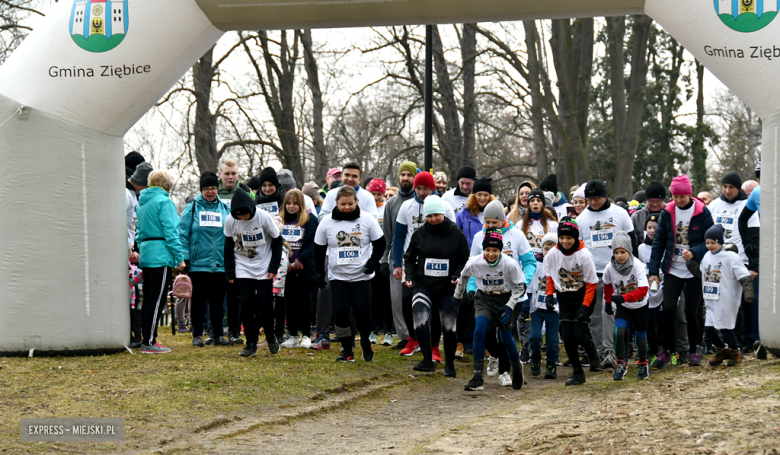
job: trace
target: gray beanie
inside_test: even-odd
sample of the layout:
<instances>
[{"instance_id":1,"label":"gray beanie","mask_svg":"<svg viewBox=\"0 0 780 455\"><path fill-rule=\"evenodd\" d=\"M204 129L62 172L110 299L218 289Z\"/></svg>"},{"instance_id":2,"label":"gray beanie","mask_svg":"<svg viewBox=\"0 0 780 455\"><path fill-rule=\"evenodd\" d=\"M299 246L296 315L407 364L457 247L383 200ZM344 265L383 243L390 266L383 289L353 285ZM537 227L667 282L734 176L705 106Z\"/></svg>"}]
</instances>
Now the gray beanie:
<instances>
[{"instance_id":1,"label":"gray beanie","mask_svg":"<svg viewBox=\"0 0 780 455\"><path fill-rule=\"evenodd\" d=\"M556 198L556 194L548 191L544 191L545 201L545 206L549 208L552 208Z\"/></svg>"},{"instance_id":2,"label":"gray beanie","mask_svg":"<svg viewBox=\"0 0 780 455\"><path fill-rule=\"evenodd\" d=\"M284 189L286 191L296 188L296 183L293 177L292 172L288 169L283 169L277 172L277 176L279 183Z\"/></svg>"},{"instance_id":3,"label":"gray beanie","mask_svg":"<svg viewBox=\"0 0 780 455\"><path fill-rule=\"evenodd\" d=\"M154 170L152 165L147 162L143 162L137 166L135 171L131 177L130 176L130 181L136 185L141 186L148 186L148 177L150 173Z\"/></svg>"},{"instance_id":4,"label":"gray beanie","mask_svg":"<svg viewBox=\"0 0 780 455\"><path fill-rule=\"evenodd\" d=\"M622 248L626 250L629 254L633 254L631 238L629 236L625 231L619 231L614 234L612 241L612 251L618 248Z\"/></svg>"},{"instance_id":5,"label":"gray beanie","mask_svg":"<svg viewBox=\"0 0 780 455\"><path fill-rule=\"evenodd\" d=\"M491 218L501 220L503 220L505 217L503 204L498 200L494 200L487 204L484 210L484 218Z\"/></svg>"}]
</instances>

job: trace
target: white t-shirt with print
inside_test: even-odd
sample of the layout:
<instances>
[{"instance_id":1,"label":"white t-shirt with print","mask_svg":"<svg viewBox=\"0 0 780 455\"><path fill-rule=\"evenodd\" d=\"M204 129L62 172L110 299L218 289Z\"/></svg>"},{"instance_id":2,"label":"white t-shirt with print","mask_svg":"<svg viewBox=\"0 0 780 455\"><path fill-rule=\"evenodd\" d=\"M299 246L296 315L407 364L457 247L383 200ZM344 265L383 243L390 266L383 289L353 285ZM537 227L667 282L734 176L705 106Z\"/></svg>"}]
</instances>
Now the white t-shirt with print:
<instances>
[{"instance_id":1,"label":"white t-shirt with print","mask_svg":"<svg viewBox=\"0 0 780 455\"><path fill-rule=\"evenodd\" d=\"M609 208L601 211L593 211L587 207L576 219L580 232L580 238L589 249L593 257L596 269L600 271L604 269L612 257L612 240L615 234L619 231L630 233L634 231L634 227L628 212L612 203Z\"/></svg>"},{"instance_id":2,"label":"white t-shirt with print","mask_svg":"<svg viewBox=\"0 0 780 455\"><path fill-rule=\"evenodd\" d=\"M724 228L724 242L735 244L738 249L740 258L744 264L748 264L748 259L745 253L743 244L738 227L738 220L741 213L745 206L747 199L729 203L719 198L712 202L708 207L713 217L714 223L720 225ZM748 220L748 228L760 227L760 221L758 213L754 213Z\"/></svg>"},{"instance_id":3,"label":"white t-shirt with print","mask_svg":"<svg viewBox=\"0 0 780 455\"><path fill-rule=\"evenodd\" d=\"M647 269L643 263L631 254L628 259L633 261L633 266L630 272L626 275L622 275L615 270L610 262L605 268L603 272L603 282L605 286L609 284L613 285L614 293L621 295L632 292L638 288L644 287L648 288L648 292L642 300L638 302L626 302L621 305L627 309L638 309L648 304L649 296L649 284L647 276Z\"/></svg>"},{"instance_id":4,"label":"white t-shirt with print","mask_svg":"<svg viewBox=\"0 0 780 455\"><path fill-rule=\"evenodd\" d=\"M584 288L586 283L598 284L598 279L593 258L588 248L582 248L568 256L564 255L557 246L550 250L544 260L544 273L548 278L552 278L555 285L556 292L574 292Z\"/></svg>"},{"instance_id":5,"label":"white t-shirt with print","mask_svg":"<svg viewBox=\"0 0 780 455\"><path fill-rule=\"evenodd\" d=\"M547 220L547 229L546 233L541 220L532 220L531 218L526 238L531 247L534 254L542 254L542 239L548 232L557 233L558 223L553 220ZM522 217L515 226L523 233L524 223Z\"/></svg>"},{"instance_id":6,"label":"white t-shirt with print","mask_svg":"<svg viewBox=\"0 0 780 455\"><path fill-rule=\"evenodd\" d=\"M658 290L654 293L648 289L648 296L649 308L653 309L659 307L663 302L663 277L662 272L660 272ZM651 258L652 246L643 243L638 247L639 260L643 262L646 267Z\"/></svg>"},{"instance_id":7,"label":"white t-shirt with print","mask_svg":"<svg viewBox=\"0 0 780 455\"><path fill-rule=\"evenodd\" d=\"M515 228L505 230L507 231L503 233L503 253L511 257L516 261L520 262L520 257L532 250L522 231ZM474 237L471 248L470 255L473 256L482 254L483 250L482 244L484 239L484 230L480 230Z\"/></svg>"},{"instance_id":8,"label":"white t-shirt with print","mask_svg":"<svg viewBox=\"0 0 780 455\"><path fill-rule=\"evenodd\" d=\"M531 299L530 308L530 313L540 309L545 310L547 309L546 304L546 295L547 277L544 273L543 267L543 263L537 263L537 267L536 272L529 288L528 294ZM557 303L555 305L555 312L559 312L559 307Z\"/></svg>"},{"instance_id":9,"label":"white t-shirt with print","mask_svg":"<svg viewBox=\"0 0 780 455\"><path fill-rule=\"evenodd\" d=\"M362 187L360 187L356 190L358 202L361 211L361 215L364 213L372 215L376 220L378 217L375 200L373 195ZM334 188L328 192L325 198L320 212L319 219L322 220L328 214L332 213L337 204L336 203L336 197L338 192L338 188Z\"/></svg>"},{"instance_id":10,"label":"white t-shirt with print","mask_svg":"<svg viewBox=\"0 0 780 455\"><path fill-rule=\"evenodd\" d=\"M386 203L381 206L382 207L377 207L378 218L378 222L380 226L380 228L383 228L384 216L384 214Z\"/></svg>"},{"instance_id":11,"label":"white t-shirt with print","mask_svg":"<svg viewBox=\"0 0 780 455\"><path fill-rule=\"evenodd\" d=\"M494 267L490 266L481 254L470 258L463 270L461 277L472 277L476 278L477 289L488 294L495 292L508 293L512 291L515 285L525 282L525 278L521 268L518 262L510 257L502 253L500 262Z\"/></svg>"},{"instance_id":12,"label":"white t-shirt with print","mask_svg":"<svg viewBox=\"0 0 780 455\"><path fill-rule=\"evenodd\" d=\"M256 209L254 217L245 221L239 220L230 215L225 219L224 230L225 236L233 238L235 244L234 248L235 262L235 278L262 280L268 279L267 277L271 255L271 239L281 236L271 216L262 210Z\"/></svg>"},{"instance_id":13,"label":"white t-shirt with print","mask_svg":"<svg viewBox=\"0 0 780 455\"><path fill-rule=\"evenodd\" d=\"M468 198L465 196L459 195L455 195L455 188L453 188L443 194L441 197L443 201L449 203L455 213L456 213L463 209L466 203Z\"/></svg>"},{"instance_id":14,"label":"white t-shirt with print","mask_svg":"<svg viewBox=\"0 0 780 455\"><path fill-rule=\"evenodd\" d=\"M326 215L320 223L315 236L315 244L328 246L328 274L330 280L349 281L366 281L372 279L374 274L365 274L363 271L372 253L372 247L371 242L377 240L383 236L383 232L374 216L362 212L357 219L351 221L343 220L333 220L331 213Z\"/></svg>"},{"instance_id":15,"label":"white t-shirt with print","mask_svg":"<svg viewBox=\"0 0 780 455\"><path fill-rule=\"evenodd\" d=\"M404 246L404 253L408 248L413 234L419 227L423 226L426 220L423 208L423 203L418 202L416 198L414 197L403 202L399 210L396 221L398 223L407 226L407 231ZM445 217L454 223L456 222L453 208L444 200L445 210Z\"/></svg>"},{"instance_id":16,"label":"white t-shirt with print","mask_svg":"<svg viewBox=\"0 0 780 455\"><path fill-rule=\"evenodd\" d=\"M741 303L742 287L738 280L751 275L737 254L729 251L722 250L715 254L707 252L700 264L704 302L706 309L705 326L711 326L717 329L735 329L737 314Z\"/></svg>"},{"instance_id":17,"label":"white t-shirt with print","mask_svg":"<svg viewBox=\"0 0 780 455\"><path fill-rule=\"evenodd\" d=\"M561 220L564 216L569 216L568 209L568 208L573 207L572 204L566 203L565 203L558 206L555 206L554 208L558 216L558 220Z\"/></svg>"},{"instance_id":18,"label":"white t-shirt with print","mask_svg":"<svg viewBox=\"0 0 780 455\"><path fill-rule=\"evenodd\" d=\"M674 209L676 212L676 224L673 228L674 253L670 265L669 273L679 278L686 279L692 278L693 276L688 269L682 255L684 251L689 250L689 239L688 232L690 224L695 208L695 204L691 204L690 208L683 210L675 205Z\"/></svg>"}]
</instances>

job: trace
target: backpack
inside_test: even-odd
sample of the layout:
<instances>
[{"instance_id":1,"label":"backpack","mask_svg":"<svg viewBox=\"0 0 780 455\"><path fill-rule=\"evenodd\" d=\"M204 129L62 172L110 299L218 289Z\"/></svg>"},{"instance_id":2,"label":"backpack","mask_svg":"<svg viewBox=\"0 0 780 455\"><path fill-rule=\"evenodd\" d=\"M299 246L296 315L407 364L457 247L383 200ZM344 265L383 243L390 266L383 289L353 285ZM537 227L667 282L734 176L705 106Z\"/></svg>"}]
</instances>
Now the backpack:
<instances>
[{"instance_id":1,"label":"backpack","mask_svg":"<svg viewBox=\"0 0 780 455\"><path fill-rule=\"evenodd\" d=\"M188 276L183 274L179 274L172 285L172 289L171 293L174 297L183 298L191 298L192 294L192 285L191 280Z\"/></svg>"}]
</instances>

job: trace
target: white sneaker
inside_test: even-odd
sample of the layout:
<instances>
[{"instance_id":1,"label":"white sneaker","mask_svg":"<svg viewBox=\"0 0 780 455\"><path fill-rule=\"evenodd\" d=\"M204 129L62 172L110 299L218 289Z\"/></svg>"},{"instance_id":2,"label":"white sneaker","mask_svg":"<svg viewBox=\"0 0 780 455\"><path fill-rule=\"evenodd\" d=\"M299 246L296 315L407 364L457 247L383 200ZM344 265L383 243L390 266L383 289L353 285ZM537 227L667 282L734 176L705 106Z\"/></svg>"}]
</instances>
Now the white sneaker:
<instances>
[{"instance_id":1,"label":"white sneaker","mask_svg":"<svg viewBox=\"0 0 780 455\"><path fill-rule=\"evenodd\" d=\"M307 336L303 336L301 341L299 347L306 349L310 349L311 347L311 339Z\"/></svg>"},{"instance_id":2,"label":"white sneaker","mask_svg":"<svg viewBox=\"0 0 780 455\"><path fill-rule=\"evenodd\" d=\"M295 348L299 347L298 338L294 336L291 336L288 340L281 344L281 347L286 348Z\"/></svg>"},{"instance_id":3,"label":"white sneaker","mask_svg":"<svg viewBox=\"0 0 780 455\"><path fill-rule=\"evenodd\" d=\"M499 363L497 358L493 357L488 357L487 376L492 377L498 375Z\"/></svg>"},{"instance_id":4,"label":"white sneaker","mask_svg":"<svg viewBox=\"0 0 780 455\"><path fill-rule=\"evenodd\" d=\"M499 382L500 386L506 387L508 386L512 386L512 378L509 372L503 372L499 377Z\"/></svg>"}]
</instances>

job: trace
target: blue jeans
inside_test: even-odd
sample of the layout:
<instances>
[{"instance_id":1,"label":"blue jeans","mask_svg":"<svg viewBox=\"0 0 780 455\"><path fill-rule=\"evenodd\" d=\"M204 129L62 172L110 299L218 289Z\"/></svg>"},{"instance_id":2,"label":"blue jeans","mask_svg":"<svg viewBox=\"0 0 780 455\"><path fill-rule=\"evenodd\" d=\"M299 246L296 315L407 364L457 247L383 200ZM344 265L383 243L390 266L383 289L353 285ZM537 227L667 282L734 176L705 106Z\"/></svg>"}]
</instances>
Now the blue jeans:
<instances>
[{"instance_id":1,"label":"blue jeans","mask_svg":"<svg viewBox=\"0 0 780 455\"><path fill-rule=\"evenodd\" d=\"M547 345L546 358L547 364L555 364L559 359L559 329L560 321L559 314L554 311L543 309L538 309L531 313L530 332L530 342L531 358L532 362L537 363L541 361L542 324L546 324Z\"/></svg>"}]
</instances>

